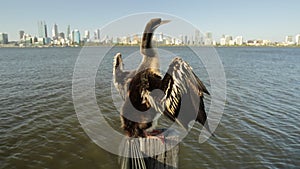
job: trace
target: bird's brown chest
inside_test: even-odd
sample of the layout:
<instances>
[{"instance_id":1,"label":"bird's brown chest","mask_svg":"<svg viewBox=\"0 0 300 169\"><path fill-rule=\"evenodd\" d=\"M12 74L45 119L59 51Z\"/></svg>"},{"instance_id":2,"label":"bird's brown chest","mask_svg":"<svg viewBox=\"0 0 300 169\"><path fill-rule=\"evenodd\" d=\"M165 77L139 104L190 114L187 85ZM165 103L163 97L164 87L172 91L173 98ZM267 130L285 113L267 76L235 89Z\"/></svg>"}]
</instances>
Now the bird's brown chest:
<instances>
[{"instance_id":1,"label":"bird's brown chest","mask_svg":"<svg viewBox=\"0 0 300 169\"><path fill-rule=\"evenodd\" d=\"M129 88L129 97L132 104L137 110L142 111L147 111L151 106L149 102L150 101L145 100L145 97L142 96L146 94L149 92L150 92L155 89L160 89L161 87L161 78L154 70L150 69L146 69L146 70L140 72L135 75L130 83Z\"/></svg>"}]
</instances>

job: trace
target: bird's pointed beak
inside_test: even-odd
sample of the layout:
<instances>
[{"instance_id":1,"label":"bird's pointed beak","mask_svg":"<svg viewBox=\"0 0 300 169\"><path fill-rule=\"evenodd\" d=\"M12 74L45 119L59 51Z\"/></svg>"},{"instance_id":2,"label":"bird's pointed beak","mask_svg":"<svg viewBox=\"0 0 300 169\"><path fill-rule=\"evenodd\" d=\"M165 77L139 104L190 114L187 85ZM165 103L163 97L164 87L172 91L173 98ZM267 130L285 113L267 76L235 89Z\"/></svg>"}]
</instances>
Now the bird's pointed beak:
<instances>
[{"instance_id":1,"label":"bird's pointed beak","mask_svg":"<svg viewBox=\"0 0 300 169\"><path fill-rule=\"evenodd\" d=\"M152 28L155 29L164 24L166 24L170 22L172 20L161 20L161 22L159 24Z\"/></svg>"},{"instance_id":2,"label":"bird's pointed beak","mask_svg":"<svg viewBox=\"0 0 300 169\"><path fill-rule=\"evenodd\" d=\"M162 20L160 24L160 25L165 24L171 22L171 20Z\"/></svg>"}]
</instances>

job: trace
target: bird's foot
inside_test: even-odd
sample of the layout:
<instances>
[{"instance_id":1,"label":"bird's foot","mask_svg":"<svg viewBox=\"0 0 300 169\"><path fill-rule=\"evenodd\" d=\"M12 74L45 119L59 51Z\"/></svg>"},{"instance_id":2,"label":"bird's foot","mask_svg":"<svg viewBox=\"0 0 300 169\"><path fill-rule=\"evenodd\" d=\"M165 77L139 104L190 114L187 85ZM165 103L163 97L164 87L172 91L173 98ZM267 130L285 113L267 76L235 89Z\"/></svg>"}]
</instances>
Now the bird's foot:
<instances>
[{"instance_id":1,"label":"bird's foot","mask_svg":"<svg viewBox=\"0 0 300 169\"><path fill-rule=\"evenodd\" d=\"M145 134L146 138L150 138L157 139L161 140L164 145L165 141L165 137L162 133L162 130L153 130L150 132L145 132Z\"/></svg>"}]
</instances>

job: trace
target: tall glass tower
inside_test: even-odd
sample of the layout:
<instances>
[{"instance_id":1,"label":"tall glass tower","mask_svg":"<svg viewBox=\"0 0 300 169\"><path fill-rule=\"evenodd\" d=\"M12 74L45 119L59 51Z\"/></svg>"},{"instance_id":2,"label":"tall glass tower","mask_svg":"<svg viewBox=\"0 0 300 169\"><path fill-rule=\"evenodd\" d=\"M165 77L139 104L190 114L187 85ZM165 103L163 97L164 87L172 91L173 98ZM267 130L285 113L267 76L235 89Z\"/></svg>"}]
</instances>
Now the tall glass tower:
<instances>
[{"instance_id":1,"label":"tall glass tower","mask_svg":"<svg viewBox=\"0 0 300 169\"><path fill-rule=\"evenodd\" d=\"M70 25L67 26L67 31L65 36L67 40L68 39L69 41L70 37L70 33L71 33L70 29Z\"/></svg>"},{"instance_id":2,"label":"tall glass tower","mask_svg":"<svg viewBox=\"0 0 300 169\"><path fill-rule=\"evenodd\" d=\"M46 23L42 21L38 21L38 36L41 38L47 38L48 37L47 34L47 27Z\"/></svg>"},{"instance_id":3,"label":"tall glass tower","mask_svg":"<svg viewBox=\"0 0 300 169\"><path fill-rule=\"evenodd\" d=\"M6 33L0 33L0 44L8 44L8 34Z\"/></svg>"},{"instance_id":4,"label":"tall glass tower","mask_svg":"<svg viewBox=\"0 0 300 169\"><path fill-rule=\"evenodd\" d=\"M19 33L19 38L20 40L23 39L25 32L22 30L20 30Z\"/></svg>"},{"instance_id":5,"label":"tall glass tower","mask_svg":"<svg viewBox=\"0 0 300 169\"><path fill-rule=\"evenodd\" d=\"M52 37L53 39L57 39L59 35L58 34L58 27L56 23L55 23L52 29Z\"/></svg>"},{"instance_id":6,"label":"tall glass tower","mask_svg":"<svg viewBox=\"0 0 300 169\"><path fill-rule=\"evenodd\" d=\"M200 40L200 32L197 28L195 31L195 45L199 45L201 43Z\"/></svg>"},{"instance_id":7,"label":"tall glass tower","mask_svg":"<svg viewBox=\"0 0 300 169\"><path fill-rule=\"evenodd\" d=\"M72 31L73 39L73 43L80 44L80 33L78 29L76 29Z\"/></svg>"},{"instance_id":8,"label":"tall glass tower","mask_svg":"<svg viewBox=\"0 0 300 169\"><path fill-rule=\"evenodd\" d=\"M96 29L94 33L94 39L96 40L100 40L100 30L98 29Z\"/></svg>"}]
</instances>

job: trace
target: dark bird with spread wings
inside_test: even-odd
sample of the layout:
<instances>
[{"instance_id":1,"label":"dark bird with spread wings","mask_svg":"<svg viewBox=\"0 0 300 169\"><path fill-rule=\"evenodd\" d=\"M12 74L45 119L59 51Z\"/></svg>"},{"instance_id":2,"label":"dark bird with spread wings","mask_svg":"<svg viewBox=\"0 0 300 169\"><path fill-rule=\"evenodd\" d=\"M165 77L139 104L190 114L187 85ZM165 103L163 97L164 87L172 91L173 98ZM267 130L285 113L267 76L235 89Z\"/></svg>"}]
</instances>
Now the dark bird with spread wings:
<instances>
[{"instance_id":1,"label":"dark bird with spread wings","mask_svg":"<svg viewBox=\"0 0 300 169\"><path fill-rule=\"evenodd\" d=\"M194 120L200 123L210 132L209 128L206 122L207 118L204 106L203 98L205 93L209 95L209 93L205 86L195 74L189 64L178 57L174 58L170 64L166 74L163 77L160 72L159 59L156 49L152 48L152 39L155 29L161 25L170 21L166 20L161 20L160 18L150 19L146 26L142 36L142 40L140 48L140 52L143 58L138 68L132 71L127 71L123 70L123 65L122 58L120 53L116 54L114 59L113 72L114 85L124 100L121 110L121 117L122 127L128 137L146 137L148 132L149 132L155 127L157 119L157 115L163 114L173 121L176 122L184 128L188 130L188 124Z\"/></svg>"}]
</instances>

